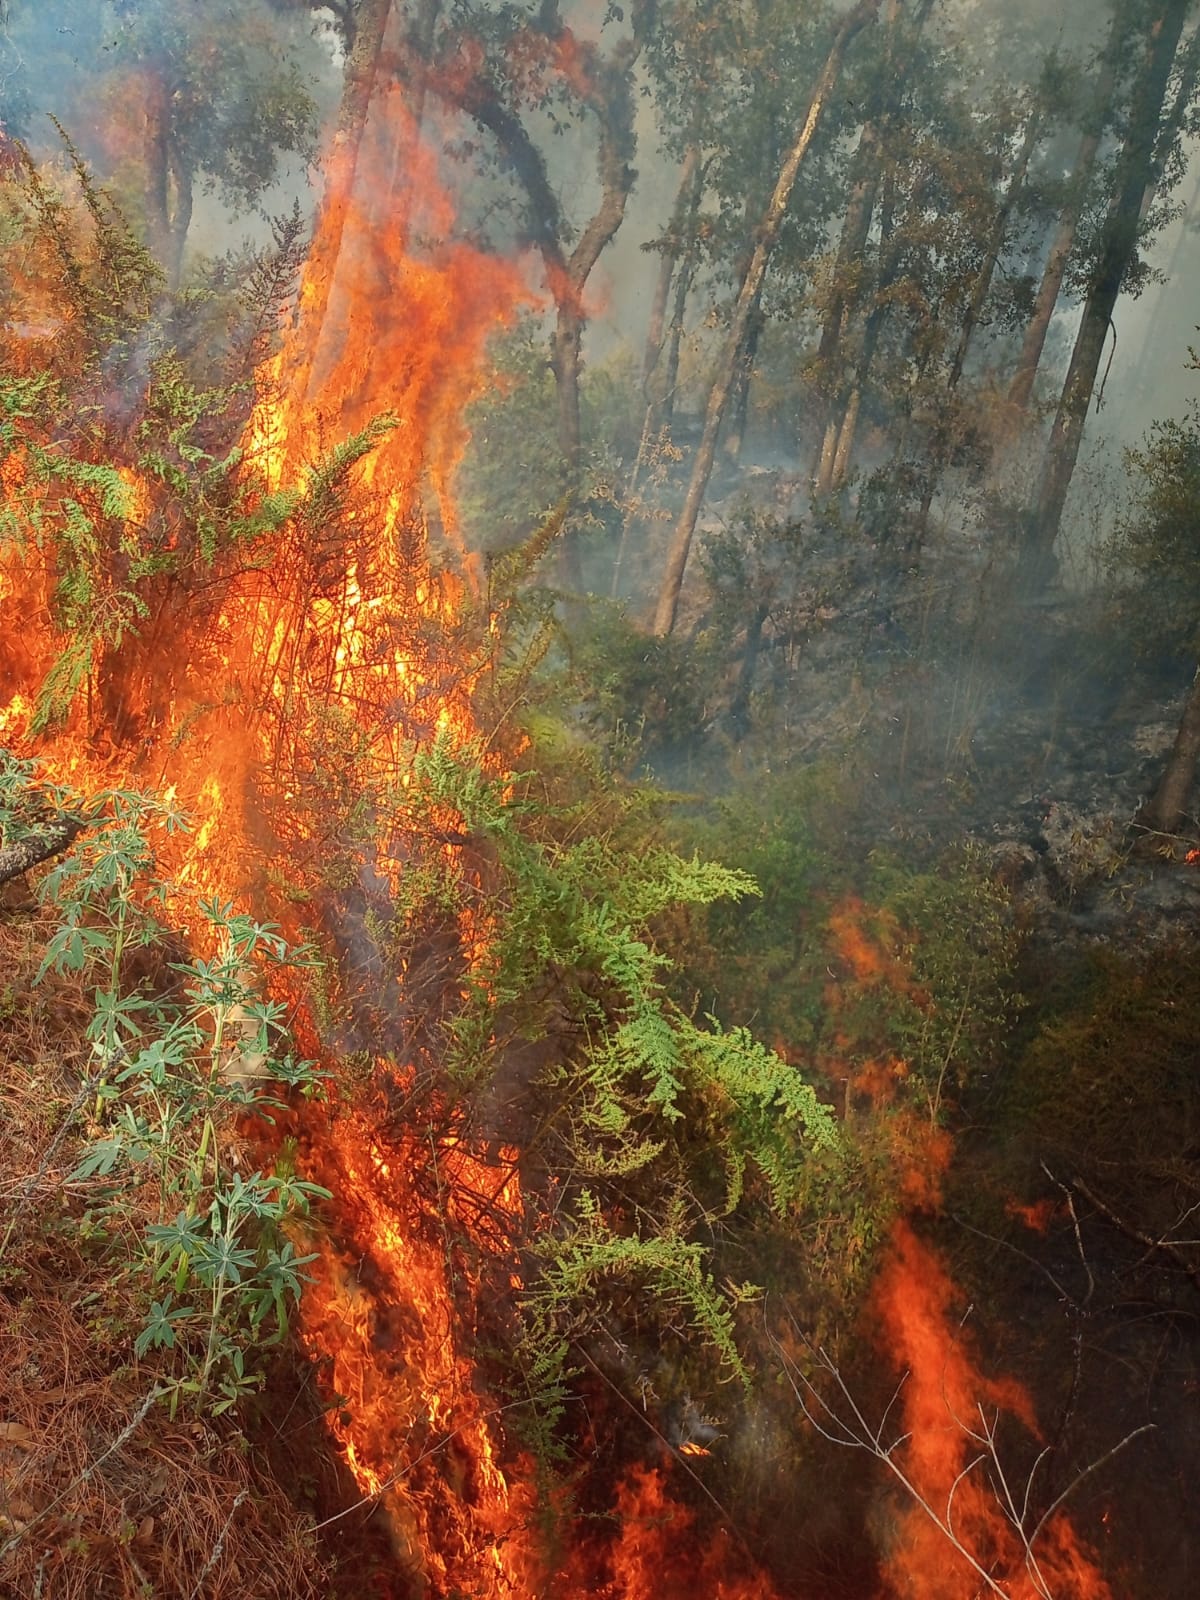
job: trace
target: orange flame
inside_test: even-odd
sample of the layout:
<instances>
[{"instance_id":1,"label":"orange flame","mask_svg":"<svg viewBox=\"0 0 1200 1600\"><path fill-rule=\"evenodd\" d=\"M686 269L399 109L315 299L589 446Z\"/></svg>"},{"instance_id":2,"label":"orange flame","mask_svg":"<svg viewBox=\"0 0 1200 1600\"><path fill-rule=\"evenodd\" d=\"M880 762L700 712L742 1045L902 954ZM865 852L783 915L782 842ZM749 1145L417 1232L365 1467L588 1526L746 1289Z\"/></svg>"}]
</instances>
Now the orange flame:
<instances>
[{"instance_id":1,"label":"orange flame","mask_svg":"<svg viewBox=\"0 0 1200 1600\"><path fill-rule=\"evenodd\" d=\"M778 1600L778 1592L725 1527L718 1523L706 1530L695 1513L672 1497L664 1470L639 1465L630 1472L617 1490L616 1505L619 1532L592 1572L575 1571L568 1593L593 1596L600 1600L697 1600L700 1596L721 1600Z\"/></svg>"},{"instance_id":2,"label":"orange flame","mask_svg":"<svg viewBox=\"0 0 1200 1600\"><path fill-rule=\"evenodd\" d=\"M956 1327L952 1309L958 1296L941 1260L903 1221L894 1228L891 1257L876 1289L876 1305L893 1362L908 1374L903 1390L904 1444L892 1453L911 1485L912 1495L899 1510L892 1547L885 1555L885 1572L896 1595L914 1600L961 1600L962 1595L988 1591L1021 1600L1053 1594L1056 1600L1111 1600L1110 1590L1061 1509L1050 1516L1031 1549L1027 1541L1037 1522L1014 1514L1023 1503L1024 1480L1017 1482L1017 1467L1005 1456L1006 1436L999 1425L1002 1415L1014 1417L1035 1440L1039 1435L1029 1395L1015 1380L986 1378L973 1363L965 1336Z\"/></svg>"}]
</instances>

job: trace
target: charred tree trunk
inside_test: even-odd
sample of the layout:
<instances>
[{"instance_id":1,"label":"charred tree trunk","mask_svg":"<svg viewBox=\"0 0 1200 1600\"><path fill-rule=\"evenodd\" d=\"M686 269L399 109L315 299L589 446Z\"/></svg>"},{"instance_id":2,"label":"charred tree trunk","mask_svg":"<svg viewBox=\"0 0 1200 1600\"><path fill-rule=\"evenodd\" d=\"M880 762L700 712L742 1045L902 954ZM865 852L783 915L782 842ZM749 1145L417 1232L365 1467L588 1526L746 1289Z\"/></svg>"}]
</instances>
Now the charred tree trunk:
<instances>
[{"instance_id":1,"label":"charred tree trunk","mask_svg":"<svg viewBox=\"0 0 1200 1600\"><path fill-rule=\"evenodd\" d=\"M751 318L798 174L830 97L838 83L845 51L851 39L877 16L880 0L862 0L842 21L811 98L806 119L785 158L758 230L757 242L735 305L731 324L722 349L684 505L672 537L654 619L654 631L661 636L670 633L674 625L682 583L698 516L711 474L719 432L736 379L738 364L751 322Z\"/></svg>"},{"instance_id":2,"label":"charred tree trunk","mask_svg":"<svg viewBox=\"0 0 1200 1600\"><path fill-rule=\"evenodd\" d=\"M730 704L730 720L735 733L741 736L749 730L749 710L758 661L761 654L764 628L770 613L769 603L762 602L756 607L748 626L736 688Z\"/></svg>"},{"instance_id":3,"label":"charred tree trunk","mask_svg":"<svg viewBox=\"0 0 1200 1600\"><path fill-rule=\"evenodd\" d=\"M1100 361L1121 287L1136 248L1145 192L1151 182L1160 136L1163 105L1191 0L1162 0L1156 17L1148 59L1135 92L1129 127L1118 168L1116 192L1100 238L1099 256L1048 445L1039 491L1021 556L1025 587L1039 587L1054 575L1053 549L1078 455Z\"/></svg>"},{"instance_id":4,"label":"charred tree trunk","mask_svg":"<svg viewBox=\"0 0 1200 1600\"><path fill-rule=\"evenodd\" d=\"M1137 821L1146 828L1161 834L1175 834L1185 817L1188 800L1194 784L1197 762L1200 757L1200 669L1198 669L1184 709L1176 736L1163 776L1153 797L1141 811Z\"/></svg>"},{"instance_id":5,"label":"charred tree trunk","mask_svg":"<svg viewBox=\"0 0 1200 1600\"><path fill-rule=\"evenodd\" d=\"M725 452L733 463L739 462L744 445L749 416L749 399L758 346L765 323L765 318L761 308L761 288L752 307L742 351L738 364L731 404L731 422L725 443Z\"/></svg>"}]
</instances>

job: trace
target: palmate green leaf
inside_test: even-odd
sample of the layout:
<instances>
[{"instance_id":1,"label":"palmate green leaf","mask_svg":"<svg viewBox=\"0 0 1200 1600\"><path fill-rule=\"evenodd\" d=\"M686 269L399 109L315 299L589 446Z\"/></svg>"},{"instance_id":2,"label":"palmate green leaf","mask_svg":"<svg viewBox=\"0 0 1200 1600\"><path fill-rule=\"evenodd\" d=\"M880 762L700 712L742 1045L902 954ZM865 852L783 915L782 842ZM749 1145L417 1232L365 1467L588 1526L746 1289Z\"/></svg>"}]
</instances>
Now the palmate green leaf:
<instances>
[{"instance_id":1,"label":"palmate green leaf","mask_svg":"<svg viewBox=\"0 0 1200 1600\"><path fill-rule=\"evenodd\" d=\"M92 1144L71 1174L71 1181L77 1181L97 1176L106 1177L110 1175L117 1163L125 1153L125 1143L120 1137L111 1137Z\"/></svg>"},{"instance_id":2,"label":"palmate green leaf","mask_svg":"<svg viewBox=\"0 0 1200 1600\"><path fill-rule=\"evenodd\" d=\"M43 959L35 976L35 983L41 982L51 969L62 973L81 972L94 956L104 953L109 947L109 936L101 929L69 924L57 929L48 942Z\"/></svg>"},{"instance_id":3,"label":"palmate green leaf","mask_svg":"<svg viewBox=\"0 0 1200 1600\"><path fill-rule=\"evenodd\" d=\"M135 1355L140 1359L152 1348L174 1348L176 1340L175 1325L196 1314L193 1306L173 1307L171 1295L165 1295L162 1301L153 1301L146 1323L136 1338L134 1346Z\"/></svg>"}]
</instances>

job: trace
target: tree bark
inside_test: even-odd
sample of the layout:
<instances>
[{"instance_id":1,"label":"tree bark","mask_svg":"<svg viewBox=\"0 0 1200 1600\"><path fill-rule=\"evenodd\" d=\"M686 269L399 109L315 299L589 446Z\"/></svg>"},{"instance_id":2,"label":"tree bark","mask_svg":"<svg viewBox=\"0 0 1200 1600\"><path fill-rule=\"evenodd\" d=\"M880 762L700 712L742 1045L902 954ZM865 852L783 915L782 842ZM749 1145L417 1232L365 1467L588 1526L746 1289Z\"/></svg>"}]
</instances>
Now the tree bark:
<instances>
[{"instance_id":1,"label":"tree bark","mask_svg":"<svg viewBox=\"0 0 1200 1600\"><path fill-rule=\"evenodd\" d=\"M660 250L660 264L648 325L643 361L643 391L648 408L662 402L660 365L667 332L667 314L675 271L686 248L686 235L698 209L703 180L700 145L693 143L688 146L680 171L680 179L666 240Z\"/></svg>"},{"instance_id":2,"label":"tree bark","mask_svg":"<svg viewBox=\"0 0 1200 1600\"><path fill-rule=\"evenodd\" d=\"M1008 397L1009 405L1020 415L1028 408L1047 337L1073 250L1116 81L1114 56L1118 24L1115 16L1108 57L1097 88L1092 124L1081 139L1072 174L1069 197L1060 214L1058 226L1045 263L1037 295L1024 335Z\"/></svg>"},{"instance_id":3,"label":"tree bark","mask_svg":"<svg viewBox=\"0 0 1200 1600\"><path fill-rule=\"evenodd\" d=\"M1137 244L1144 195L1151 178L1160 136L1163 104L1191 0L1162 0L1153 30L1148 59L1135 92L1129 127L1118 167L1116 192L1101 234L1099 256L1048 445L1039 490L1022 553L1023 582L1026 589L1039 587L1054 576L1053 549L1078 456L1093 390L1116 301Z\"/></svg>"},{"instance_id":4,"label":"tree bark","mask_svg":"<svg viewBox=\"0 0 1200 1600\"><path fill-rule=\"evenodd\" d=\"M860 266L870 230L878 184L880 145L878 125L871 121L863 128L858 153L861 174L851 193L834 268L834 285L817 350L818 381L824 391L826 413L820 454L814 476L816 492L824 497L833 491L838 433L837 413L845 400L840 358L845 324L851 308L850 275Z\"/></svg>"},{"instance_id":5,"label":"tree bark","mask_svg":"<svg viewBox=\"0 0 1200 1600\"><path fill-rule=\"evenodd\" d=\"M839 78L845 51L851 39L877 16L880 0L862 0L841 22L811 99L806 119L785 158L759 227L757 242L736 302L730 327L723 346L684 505L672 537L654 619L654 633L668 635L674 626L682 583L698 516L711 474L719 432L737 374L739 360L751 318L799 171Z\"/></svg>"},{"instance_id":6,"label":"tree bark","mask_svg":"<svg viewBox=\"0 0 1200 1600\"><path fill-rule=\"evenodd\" d=\"M1008 232L1009 222L1026 178L1029 164L1041 130L1041 111L1035 108L1030 114L1013 172L989 233L985 257L972 289L947 381L947 398L952 397L961 380L974 334L979 325ZM922 494L914 525L914 537L918 547L923 543L928 527L933 501L963 429L950 405L938 419L926 449L928 461Z\"/></svg>"},{"instance_id":7,"label":"tree bark","mask_svg":"<svg viewBox=\"0 0 1200 1600\"><path fill-rule=\"evenodd\" d=\"M605 60L591 47L582 47L587 70L581 72L574 61L571 85L598 120L597 172L602 190L599 203L569 255L564 244L567 224L543 157L516 109L504 101L496 84L480 69L463 74L454 64L434 74L431 85L492 134L510 162L527 196L533 242L541 256L556 309L556 327L552 342L552 367L556 381L558 446L563 465L563 492L576 495L582 480L582 435L580 413L584 289L597 261L620 227L636 175L631 163L636 150L633 71L654 20L656 0L634 0L631 33ZM557 5L545 3L531 24L551 41L574 39L560 19ZM563 540L564 576L569 587L579 589L582 577L577 547L567 528Z\"/></svg>"},{"instance_id":8,"label":"tree bark","mask_svg":"<svg viewBox=\"0 0 1200 1600\"><path fill-rule=\"evenodd\" d=\"M969 350L991 288L1000 256L1007 238L1010 220L1025 183L1031 159L1041 134L1042 116L1040 108L1035 108L1029 115L1021 147L1003 200L997 211L989 237L985 259L977 276L964 317L962 329L948 379L948 388L953 392L961 379Z\"/></svg>"},{"instance_id":9,"label":"tree bark","mask_svg":"<svg viewBox=\"0 0 1200 1600\"><path fill-rule=\"evenodd\" d=\"M169 140L168 149L169 170L174 191L174 201L169 219L168 236L168 253L165 263L168 285L172 291L179 289L182 273L182 262L193 213L193 178L185 156L173 135Z\"/></svg>"},{"instance_id":10,"label":"tree bark","mask_svg":"<svg viewBox=\"0 0 1200 1600\"><path fill-rule=\"evenodd\" d=\"M87 825L81 820L69 817L62 817L47 824L42 831L0 849L0 886L19 876L35 866L65 851Z\"/></svg>"},{"instance_id":11,"label":"tree bark","mask_svg":"<svg viewBox=\"0 0 1200 1600\"><path fill-rule=\"evenodd\" d=\"M744 446L749 417L749 398L759 343L766 319L761 307L761 287L752 308L738 365L731 402L731 422L725 442L725 452L732 463L739 462Z\"/></svg>"},{"instance_id":12,"label":"tree bark","mask_svg":"<svg viewBox=\"0 0 1200 1600\"><path fill-rule=\"evenodd\" d=\"M147 245L155 260L161 265L167 262L170 252L169 93L165 72L160 64L151 67L146 88L146 142L145 146L147 221Z\"/></svg>"},{"instance_id":13,"label":"tree bark","mask_svg":"<svg viewBox=\"0 0 1200 1600\"><path fill-rule=\"evenodd\" d=\"M293 318L291 342L295 353L290 399L299 408L307 401L354 190L360 150L378 74L392 0L362 0L354 16L354 40L346 61L343 91L332 144L324 163L325 184Z\"/></svg>"},{"instance_id":14,"label":"tree bark","mask_svg":"<svg viewBox=\"0 0 1200 1600\"><path fill-rule=\"evenodd\" d=\"M676 271L672 311L667 342L667 356L661 384L662 398L659 407L660 421L667 426L672 425L679 384L679 372L688 301L700 261L699 245L694 239L686 249L683 259Z\"/></svg>"},{"instance_id":15,"label":"tree bark","mask_svg":"<svg viewBox=\"0 0 1200 1600\"><path fill-rule=\"evenodd\" d=\"M899 277L903 251L895 236L896 229L897 181L895 163L890 163L885 175L880 217L880 242L883 264L874 292L874 303L868 316L855 368L851 391L840 424L834 459L833 489L841 487L849 473L861 410L862 397L889 312L891 303L884 297ZM925 186L921 184L914 195L915 208L919 211L924 200Z\"/></svg>"},{"instance_id":16,"label":"tree bark","mask_svg":"<svg viewBox=\"0 0 1200 1600\"><path fill-rule=\"evenodd\" d=\"M1198 668L1181 719L1167 764L1155 794L1139 814L1138 822L1148 829L1161 834L1175 834L1185 816L1188 799L1194 784L1197 762L1200 757L1200 668Z\"/></svg>"},{"instance_id":17,"label":"tree bark","mask_svg":"<svg viewBox=\"0 0 1200 1600\"><path fill-rule=\"evenodd\" d=\"M822 443L813 475L817 494L828 495L837 487L840 434L854 385L848 376L842 350L845 332L861 295L854 275L860 270L872 225L885 143L898 103L898 92L911 63L910 49L916 46L936 0L921 0L907 35L905 52L899 49L899 31L904 21L904 0L889 0L886 23L891 41L866 116L855 161L857 175L843 223L835 265L833 285L817 351L817 372L825 403Z\"/></svg>"}]
</instances>

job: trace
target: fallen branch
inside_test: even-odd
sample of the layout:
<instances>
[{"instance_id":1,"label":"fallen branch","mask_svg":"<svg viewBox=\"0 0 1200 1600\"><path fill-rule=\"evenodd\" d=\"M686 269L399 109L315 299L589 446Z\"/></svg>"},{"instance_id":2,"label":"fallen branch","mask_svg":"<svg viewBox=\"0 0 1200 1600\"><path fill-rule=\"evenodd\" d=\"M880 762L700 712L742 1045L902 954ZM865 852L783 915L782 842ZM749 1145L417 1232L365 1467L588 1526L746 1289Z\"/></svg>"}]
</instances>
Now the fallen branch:
<instances>
[{"instance_id":1,"label":"fallen branch","mask_svg":"<svg viewBox=\"0 0 1200 1600\"><path fill-rule=\"evenodd\" d=\"M64 852L87 825L82 819L69 816L61 816L46 824L40 831L0 848L0 886L20 876L35 866Z\"/></svg>"}]
</instances>

